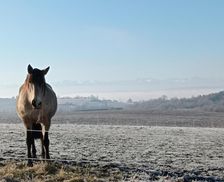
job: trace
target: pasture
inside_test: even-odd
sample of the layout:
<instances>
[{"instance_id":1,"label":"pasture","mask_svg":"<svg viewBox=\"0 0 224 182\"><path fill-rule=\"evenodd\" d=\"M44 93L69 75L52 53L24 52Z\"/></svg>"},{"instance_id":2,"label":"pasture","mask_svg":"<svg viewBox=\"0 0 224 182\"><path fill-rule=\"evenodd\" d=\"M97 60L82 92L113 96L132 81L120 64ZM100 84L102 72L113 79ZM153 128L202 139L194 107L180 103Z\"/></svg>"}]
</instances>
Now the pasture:
<instances>
[{"instance_id":1,"label":"pasture","mask_svg":"<svg viewBox=\"0 0 224 182\"><path fill-rule=\"evenodd\" d=\"M73 171L70 179L84 179L96 181L156 181L160 180L173 181L220 181L224 180L224 129L219 127L212 127L222 125L222 115L219 113L191 113L187 112L165 113L145 112L117 111L90 111L88 112L79 112L65 115L61 114L55 117L50 131L51 149L50 153L53 160L50 164L43 164L37 161L33 168L40 166L49 170L54 166L55 172L53 172L54 176L58 176L61 171L64 170L64 174ZM16 163L15 168L19 165L24 165L24 157L26 157L25 132L24 127L21 122L13 124L1 124L0 145L1 168L0 173L3 180L9 173L4 173L4 169ZM25 165L23 170L31 172L33 180L39 180L37 171L30 169L24 169ZM47 173L41 177L51 180L50 174ZM37 150L38 159L41 159L41 151ZM59 124L59 120L63 118L63 124ZM40 142L36 142L38 146L37 149L40 149ZM66 179L62 177L57 179L62 181ZM77 178L81 173L84 178ZM16 175L10 174L16 178ZM130 118L130 125L128 122Z\"/></svg>"}]
</instances>

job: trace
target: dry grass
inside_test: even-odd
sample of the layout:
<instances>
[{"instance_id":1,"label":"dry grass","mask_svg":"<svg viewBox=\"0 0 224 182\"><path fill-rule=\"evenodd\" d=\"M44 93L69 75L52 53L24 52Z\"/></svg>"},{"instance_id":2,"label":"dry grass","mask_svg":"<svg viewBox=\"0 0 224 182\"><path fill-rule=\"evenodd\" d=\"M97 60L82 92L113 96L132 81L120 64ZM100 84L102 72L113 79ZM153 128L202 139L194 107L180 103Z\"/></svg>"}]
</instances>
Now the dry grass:
<instances>
[{"instance_id":1,"label":"dry grass","mask_svg":"<svg viewBox=\"0 0 224 182\"><path fill-rule=\"evenodd\" d=\"M7 162L0 167L0 182L20 182L24 181L43 182L43 181L48 182L58 182L62 181L67 182L92 182L115 181L122 181L122 176L120 172L114 172L112 173L96 167L85 166L85 167L69 165L65 165L57 163L47 163L41 162L37 163L32 167L27 167L25 163L17 162Z\"/></svg>"}]
</instances>

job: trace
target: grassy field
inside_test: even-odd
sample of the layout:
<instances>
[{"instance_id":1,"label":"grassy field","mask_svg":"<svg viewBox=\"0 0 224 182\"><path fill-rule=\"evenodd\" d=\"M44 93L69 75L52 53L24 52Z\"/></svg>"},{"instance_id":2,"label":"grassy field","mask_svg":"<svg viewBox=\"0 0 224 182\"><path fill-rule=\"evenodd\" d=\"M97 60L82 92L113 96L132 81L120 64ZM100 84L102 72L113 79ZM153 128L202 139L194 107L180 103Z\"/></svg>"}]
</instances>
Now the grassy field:
<instances>
[{"instance_id":1,"label":"grassy field","mask_svg":"<svg viewBox=\"0 0 224 182\"><path fill-rule=\"evenodd\" d=\"M80 112L57 115L53 121L49 135L50 139L50 150L51 158L59 162L44 163L42 162L34 162L34 167L30 168L26 167L26 161L20 159L26 157L25 131L22 122L13 123L8 117L1 115L0 128L0 182L35 181L120 181L172 181L176 182L185 181L224 181L224 115L221 113L206 113L182 111L168 112L140 111L136 112L126 111L96 111L94 112ZM40 159L40 140L37 144L38 159ZM58 161L61 159L74 161L64 163ZM7 157L17 160L5 160Z\"/></svg>"},{"instance_id":2,"label":"grassy field","mask_svg":"<svg viewBox=\"0 0 224 182\"><path fill-rule=\"evenodd\" d=\"M224 145L223 128L201 128L179 127L163 127L107 125L80 125L70 124L52 125L50 136L51 143L50 148L51 158L58 162L44 163L34 162L34 167L30 168L25 167L26 161L22 160L26 155L25 133L22 125L15 124L1 124L2 131L0 137L0 156L2 161L0 171L1 180L10 182L17 181L117 181L156 181L160 180L183 181L224 181ZM37 142L38 156L40 160L40 142ZM21 162L3 160L6 156ZM61 160L65 161L62 164Z\"/></svg>"},{"instance_id":3,"label":"grassy field","mask_svg":"<svg viewBox=\"0 0 224 182\"><path fill-rule=\"evenodd\" d=\"M0 171L0 181L14 182L18 181L30 181L41 182L45 181L46 182L59 182L63 181L70 182L83 182L88 181L92 182L111 181L121 181L125 177L118 171L110 172L105 168L101 168L90 166L86 166L68 165L51 162L41 162L35 163L34 167L27 167L25 163L23 162L10 161L3 164L1 164Z\"/></svg>"}]
</instances>

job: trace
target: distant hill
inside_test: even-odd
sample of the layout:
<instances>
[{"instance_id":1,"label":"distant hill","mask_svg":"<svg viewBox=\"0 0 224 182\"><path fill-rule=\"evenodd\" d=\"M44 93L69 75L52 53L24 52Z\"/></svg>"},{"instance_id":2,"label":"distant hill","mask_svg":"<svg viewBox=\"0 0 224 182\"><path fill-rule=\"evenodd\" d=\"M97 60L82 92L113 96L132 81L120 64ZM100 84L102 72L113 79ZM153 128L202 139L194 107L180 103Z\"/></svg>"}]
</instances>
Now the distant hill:
<instances>
[{"instance_id":1,"label":"distant hill","mask_svg":"<svg viewBox=\"0 0 224 182\"><path fill-rule=\"evenodd\" d=\"M147 101L137 102L136 102L131 105L129 105L129 108L133 109L152 110L175 110L179 109L198 110L216 112L224 112L224 91L221 91L223 92L208 94L210 95L201 95L196 97L188 98L180 98L182 99L175 98L169 99L165 96L160 97L160 98Z\"/></svg>"},{"instance_id":2,"label":"distant hill","mask_svg":"<svg viewBox=\"0 0 224 182\"><path fill-rule=\"evenodd\" d=\"M216 112L224 112L224 91L220 92L206 95L201 95L196 97L188 98L180 98L182 99L174 98L168 99L165 95L157 99L147 100L149 101L144 101L134 102L130 99L126 102L121 102L114 100L103 100L98 98L94 96L86 97L73 97L75 98L68 97L58 98L58 113L80 111L106 110L118 110L122 109L143 110L196 110ZM16 115L16 98L0 98L0 113L5 114L9 114Z\"/></svg>"},{"instance_id":3,"label":"distant hill","mask_svg":"<svg viewBox=\"0 0 224 182\"><path fill-rule=\"evenodd\" d=\"M58 98L58 112L66 112L79 111L83 111L100 110L116 110L124 108L126 104L115 100L114 101L110 100L102 100L97 97L93 96L89 96L91 97L73 97L75 98L68 97Z\"/></svg>"},{"instance_id":4,"label":"distant hill","mask_svg":"<svg viewBox=\"0 0 224 182\"><path fill-rule=\"evenodd\" d=\"M100 110L116 110L121 109L125 107L125 103L119 102L115 100L102 100L97 97L93 96L88 96L90 97L77 97L71 98L73 97L68 97L58 98L58 112L66 112L81 111ZM15 113L16 111L16 99L14 98L0 98L0 113Z\"/></svg>"}]
</instances>

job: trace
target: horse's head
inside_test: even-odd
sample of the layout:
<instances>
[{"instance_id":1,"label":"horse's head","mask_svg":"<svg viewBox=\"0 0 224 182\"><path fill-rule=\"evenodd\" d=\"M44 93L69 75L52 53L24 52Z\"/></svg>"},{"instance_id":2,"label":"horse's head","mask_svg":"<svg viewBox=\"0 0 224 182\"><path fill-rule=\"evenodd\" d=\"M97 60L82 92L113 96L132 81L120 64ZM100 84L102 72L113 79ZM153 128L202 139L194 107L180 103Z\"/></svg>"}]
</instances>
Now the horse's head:
<instances>
[{"instance_id":1,"label":"horse's head","mask_svg":"<svg viewBox=\"0 0 224 182\"><path fill-rule=\"evenodd\" d=\"M49 70L50 67L45 68L47 69L42 70L36 69L38 68L33 69L31 65L28 65L27 71L28 71L27 81L29 93L28 92L28 97L29 101L35 109L40 109L42 105L43 97L45 94L45 86L46 88L45 76Z\"/></svg>"}]
</instances>

